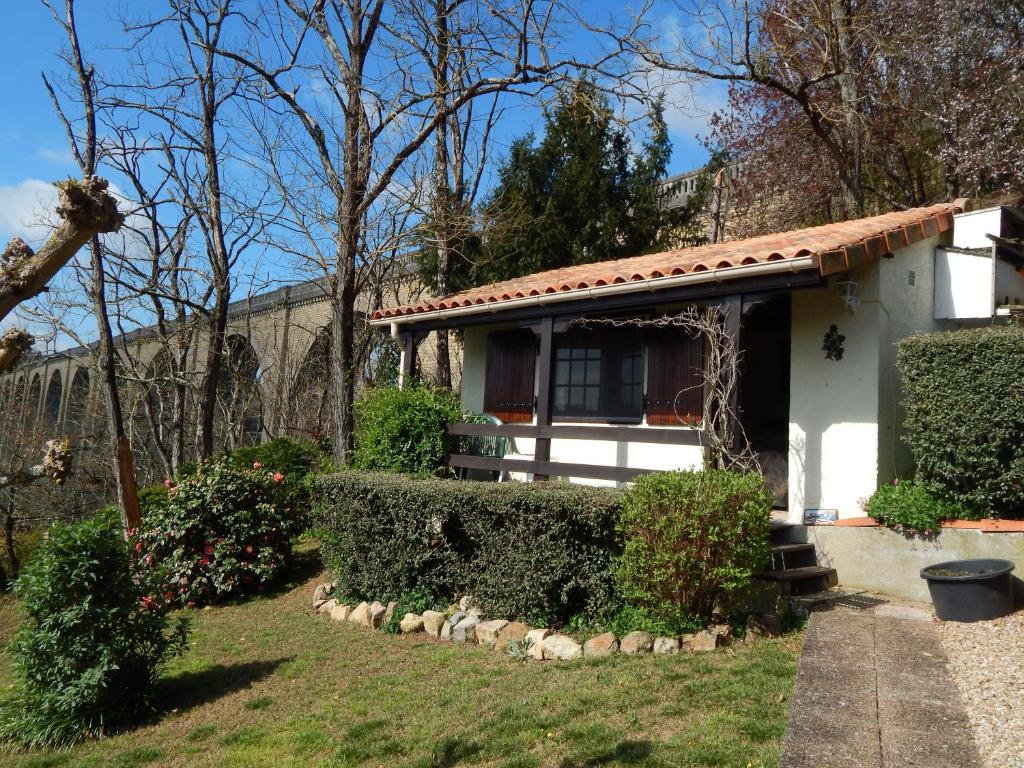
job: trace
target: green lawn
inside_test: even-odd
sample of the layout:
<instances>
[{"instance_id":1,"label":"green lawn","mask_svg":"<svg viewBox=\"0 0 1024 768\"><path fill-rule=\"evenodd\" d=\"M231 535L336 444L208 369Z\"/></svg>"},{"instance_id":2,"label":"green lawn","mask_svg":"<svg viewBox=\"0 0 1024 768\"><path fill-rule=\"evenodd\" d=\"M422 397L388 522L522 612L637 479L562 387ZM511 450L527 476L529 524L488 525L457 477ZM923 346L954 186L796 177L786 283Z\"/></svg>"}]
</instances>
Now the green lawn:
<instances>
[{"instance_id":1,"label":"green lawn","mask_svg":"<svg viewBox=\"0 0 1024 768\"><path fill-rule=\"evenodd\" d=\"M0 757L0 764L21 768L51 766L273 766L277 768L365 766L606 766L774 766L778 760L800 642L797 636L700 655L521 664L506 656L477 647L459 647L421 637L402 638L330 623L308 611L312 587L322 577L310 571L280 593L240 605L196 611L190 650L169 669L161 691L162 713L149 725L63 752ZM17 621L11 600L0 604L0 641L7 642ZM0 654L0 687L7 690L13 682L8 658Z\"/></svg>"}]
</instances>

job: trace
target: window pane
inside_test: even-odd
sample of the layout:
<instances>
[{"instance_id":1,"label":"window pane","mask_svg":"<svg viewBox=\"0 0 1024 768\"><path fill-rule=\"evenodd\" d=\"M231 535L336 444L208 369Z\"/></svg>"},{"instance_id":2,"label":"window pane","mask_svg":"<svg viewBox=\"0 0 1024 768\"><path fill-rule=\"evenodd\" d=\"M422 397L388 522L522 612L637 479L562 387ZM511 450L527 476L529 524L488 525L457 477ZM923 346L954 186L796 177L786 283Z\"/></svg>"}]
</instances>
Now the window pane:
<instances>
[{"instance_id":1,"label":"window pane","mask_svg":"<svg viewBox=\"0 0 1024 768\"><path fill-rule=\"evenodd\" d=\"M555 381L556 385L564 385L569 382L570 364L567 360L559 360L556 365Z\"/></svg>"},{"instance_id":2,"label":"window pane","mask_svg":"<svg viewBox=\"0 0 1024 768\"><path fill-rule=\"evenodd\" d=\"M582 417L637 420L641 419L643 390L643 358L642 341L639 331L632 329L615 329L602 328L594 330L575 330L555 336L556 356L555 384L568 390L555 393L554 416L561 418Z\"/></svg>"}]
</instances>

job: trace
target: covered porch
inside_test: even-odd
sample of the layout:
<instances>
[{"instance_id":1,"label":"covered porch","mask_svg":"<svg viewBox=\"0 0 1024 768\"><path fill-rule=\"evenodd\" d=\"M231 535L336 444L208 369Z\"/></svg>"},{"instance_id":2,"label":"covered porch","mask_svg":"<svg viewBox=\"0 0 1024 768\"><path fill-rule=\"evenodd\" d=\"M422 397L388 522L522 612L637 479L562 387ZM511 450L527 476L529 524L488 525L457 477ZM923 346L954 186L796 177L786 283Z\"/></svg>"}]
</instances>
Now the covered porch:
<instances>
[{"instance_id":1,"label":"covered porch","mask_svg":"<svg viewBox=\"0 0 1024 768\"><path fill-rule=\"evenodd\" d=\"M497 475L524 480L564 479L595 484L621 484L649 472L703 467L714 442L708 434L708 408L714 408L705 383L706 344L680 327L657 327L657 318L672 317L690 306L714 310L741 354L739 384L727 409L739 416L744 433L759 457L780 505L786 503L790 348L791 292L824 285L820 274L786 272L774 276L680 290L667 295L633 294L613 300L591 299L579 304L533 308L510 318L506 312L424 324L398 331L403 344L402 379L416 376L414 347L419 337L438 327L459 328L463 342L463 404L467 411L490 415L496 423L449 423L448 431L470 449L448 455L448 465L471 476ZM504 450L471 450L484 437Z\"/></svg>"}]
</instances>

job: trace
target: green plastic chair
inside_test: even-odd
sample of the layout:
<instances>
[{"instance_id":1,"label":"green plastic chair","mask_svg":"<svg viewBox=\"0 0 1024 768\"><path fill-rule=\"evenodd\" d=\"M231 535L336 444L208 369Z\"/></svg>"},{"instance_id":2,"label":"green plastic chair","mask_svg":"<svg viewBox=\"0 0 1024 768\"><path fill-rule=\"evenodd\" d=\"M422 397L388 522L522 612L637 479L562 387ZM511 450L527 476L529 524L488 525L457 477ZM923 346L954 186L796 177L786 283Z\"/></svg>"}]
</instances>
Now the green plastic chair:
<instances>
[{"instance_id":1,"label":"green plastic chair","mask_svg":"<svg viewBox=\"0 0 1024 768\"><path fill-rule=\"evenodd\" d=\"M467 455L496 458L500 459L504 457L508 449L508 438L501 436L486 436L474 435L463 437L460 448L462 453ZM470 423L496 425L502 425L502 421L493 415L482 413L467 413L463 419L464 423ZM495 480L502 481L502 473L499 471L494 471ZM465 478L465 468L461 474Z\"/></svg>"}]
</instances>

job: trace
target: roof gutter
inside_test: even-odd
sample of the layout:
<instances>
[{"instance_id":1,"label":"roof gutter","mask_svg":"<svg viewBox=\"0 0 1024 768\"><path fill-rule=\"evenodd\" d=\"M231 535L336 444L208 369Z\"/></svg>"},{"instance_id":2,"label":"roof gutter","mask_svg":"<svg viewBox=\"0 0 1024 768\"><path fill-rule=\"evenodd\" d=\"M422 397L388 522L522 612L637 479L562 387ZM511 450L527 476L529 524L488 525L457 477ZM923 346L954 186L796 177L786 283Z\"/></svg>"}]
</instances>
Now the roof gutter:
<instances>
[{"instance_id":1,"label":"roof gutter","mask_svg":"<svg viewBox=\"0 0 1024 768\"><path fill-rule=\"evenodd\" d=\"M817 255L808 255L789 259L734 267L728 267L687 274L555 292L506 300L380 318L370 321L373 326L391 326L392 335L396 334L398 325L480 314L497 314L511 309L546 305L591 298L598 298L647 291L652 292L682 286L721 282L739 278L799 271L818 267Z\"/></svg>"}]
</instances>

